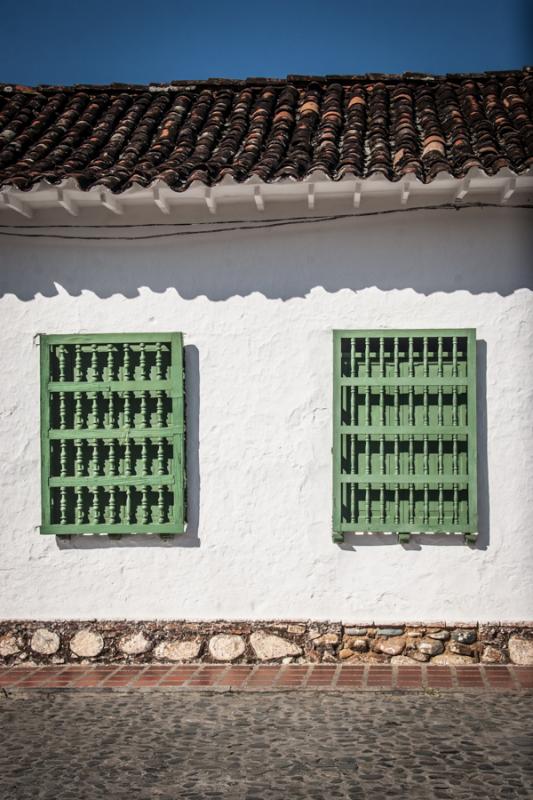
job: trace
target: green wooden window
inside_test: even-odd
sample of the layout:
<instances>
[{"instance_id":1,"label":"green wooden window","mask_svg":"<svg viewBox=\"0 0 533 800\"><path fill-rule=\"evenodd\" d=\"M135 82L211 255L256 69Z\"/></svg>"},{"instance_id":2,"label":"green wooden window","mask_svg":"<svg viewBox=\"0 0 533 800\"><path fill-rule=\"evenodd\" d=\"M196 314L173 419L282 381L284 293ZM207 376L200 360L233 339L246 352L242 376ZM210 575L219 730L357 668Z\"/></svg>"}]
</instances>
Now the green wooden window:
<instances>
[{"instance_id":1,"label":"green wooden window","mask_svg":"<svg viewBox=\"0 0 533 800\"><path fill-rule=\"evenodd\" d=\"M184 532L184 406L182 337L180 333L55 335L41 337L41 439L42 461L42 533L60 535L91 533L127 534L136 533L178 534Z\"/></svg>"},{"instance_id":2,"label":"green wooden window","mask_svg":"<svg viewBox=\"0 0 533 800\"><path fill-rule=\"evenodd\" d=\"M345 532L396 532L400 541L407 541L411 532L435 532L464 533L467 541L474 541L477 527L476 426L476 339L474 329L452 330L346 330L334 332L334 444L333 451L334 521L334 541L342 541Z\"/></svg>"}]
</instances>

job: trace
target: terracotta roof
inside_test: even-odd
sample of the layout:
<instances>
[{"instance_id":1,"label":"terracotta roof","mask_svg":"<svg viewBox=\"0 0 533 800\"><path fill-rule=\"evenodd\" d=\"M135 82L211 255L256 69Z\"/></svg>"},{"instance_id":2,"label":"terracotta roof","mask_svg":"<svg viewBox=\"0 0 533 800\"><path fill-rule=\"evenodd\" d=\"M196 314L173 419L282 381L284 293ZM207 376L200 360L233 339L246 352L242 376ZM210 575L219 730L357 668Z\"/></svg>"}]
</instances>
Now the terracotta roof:
<instances>
[{"instance_id":1,"label":"terracotta roof","mask_svg":"<svg viewBox=\"0 0 533 800\"><path fill-rule=\"evenodd\" d=\"M83 190L98 184L118 193L135 184L146 186L159 179L176 191L183 191L195 180L211 186L228 176L241 183L254 177L266 183L284 179L302 180L317 170L335 181L347 177L365 178L379 173L394 182L410 173L427 184L442 171L461 178L474 166L491 175L504 167L521 174L533 164L533 69L518 71L437 76L411 74L350 76L290 76L286 79L214 80L143 86L132 85L28 87L0 84L0 184L26 189L42 180L55 184L72 177Z\"/></svg>"}]
</instances>

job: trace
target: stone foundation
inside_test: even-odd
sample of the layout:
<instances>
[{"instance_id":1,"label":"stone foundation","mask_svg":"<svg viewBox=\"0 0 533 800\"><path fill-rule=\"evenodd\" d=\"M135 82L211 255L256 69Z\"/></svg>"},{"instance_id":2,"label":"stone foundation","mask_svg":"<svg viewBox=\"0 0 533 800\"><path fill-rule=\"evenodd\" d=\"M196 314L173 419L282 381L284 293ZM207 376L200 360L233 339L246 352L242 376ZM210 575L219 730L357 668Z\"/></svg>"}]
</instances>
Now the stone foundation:
<instances>
[{"instance_id":1,"label":"stone foundation","mask_svg":"<svg viewBox=\"0 0 533 800\"><path fill-rule=\"evenodd\" d=\"M326 663L459 664L476 663L533 665L533 623L500 624L426 623L388 625L298 622L208 622L54 621L50 622L0 621L0 664L129 663Z\"/></svg>"}]
</instances>

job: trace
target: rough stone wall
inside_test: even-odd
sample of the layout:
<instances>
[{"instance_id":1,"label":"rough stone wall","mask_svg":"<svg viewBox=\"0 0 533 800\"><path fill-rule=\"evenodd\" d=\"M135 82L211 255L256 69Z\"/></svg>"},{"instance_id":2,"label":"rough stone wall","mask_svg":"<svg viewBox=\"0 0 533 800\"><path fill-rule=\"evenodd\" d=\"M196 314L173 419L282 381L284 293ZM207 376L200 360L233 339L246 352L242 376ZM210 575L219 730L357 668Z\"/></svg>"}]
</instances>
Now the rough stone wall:
<instances>
[{"instance_id":1,"label":"rough stone wall","mask_svg":"<svg viewBox=\"0 0 533 800\"><path fill-rule=\"evenodd\" d=\"M489 624L477 625L456 623L404 624L385 626L305 622L153 622L106 621L64 622L10 621L0 623L0 664L127 663L179 662L288 663L378 663L411 664L418 662L437 664L470 664L478 662L492 664L533 664L533 623L519 623L512 625Z\"/></svg>"}]
</instances>

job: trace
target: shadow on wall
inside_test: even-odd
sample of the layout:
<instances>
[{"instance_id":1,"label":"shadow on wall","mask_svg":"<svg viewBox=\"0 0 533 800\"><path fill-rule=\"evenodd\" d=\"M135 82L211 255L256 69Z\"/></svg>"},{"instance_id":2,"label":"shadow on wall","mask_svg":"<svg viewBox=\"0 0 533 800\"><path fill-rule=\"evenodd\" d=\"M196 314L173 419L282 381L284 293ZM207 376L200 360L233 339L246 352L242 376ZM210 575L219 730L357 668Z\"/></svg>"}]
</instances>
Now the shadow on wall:
<instances>
[{"instance_id":1,"label":"shadow on wall","mask_svg":"<svg viewBox=\"0 0 533 800\"><path fill-rule=\"evenodd\" d=\"M135 298L143 286L159 294L173 287L184 300L204 296L215 301L257 292L268 298L286 300L307 295L314 287L322 287L328 292L376 287L382 290L409 288L423 294L464 290L474 293L496 292L506 296L520 288L533 288L533 271L530 266L533 249L533 229L530 211L509 208L494 210L466 209L462 211L416 212L408 218L365 218L275 229L139 241L73 241L42 239L30 244L27 239L8 239L0 236L0 295L13 294L22 300L30 300L39 294L51 298L59 293L58 286L71 296L79 296L85 289L104 299L115 294ZM84 235L107 235L101 231L83 231ZM149 228L150 233L167 229ZM121 231L131 236L131 229Z\"/></svg>"},{"instance_id":2,"label":"shadow on wall","mask_svg":"<svg viewBox=\"0 0 533 800\"><path fill-rule=\"evenodd\" d=\"M490 542L490 511L487 440L487 394L486 390L487 362L487 343L483 340L478 340L476 346L477 368L477 487L478 513L478 534L476 539L475 548L479 550L486 550ZM396 535L384 533L345 534L343 543L337 544L340 549L354 552L358 547L392 545L397 544ZM444 546L451 546L456 545L465 546L463 537L458 534L412 534L409 543L401 545L405 550L413 551L422 550L421 545Z\"/></svg>"},{"instance_id":3,"label":"shadow on wall","mask_svg":"<svg viewBox=\"0 0 533 800\"><path fill-rule=\"evenodd\" d=\"M187 519L186 534L169 536L134 534L110 537L106 535L89 535L62 537L55 537L58 548L64 550L149 547L199 547L200 483L199 452L200 388L199 353L198 348L193 345L184 346L185 366L186 423L186 474L187 486L186 491Z\"/></svg>"}]
</instances>

